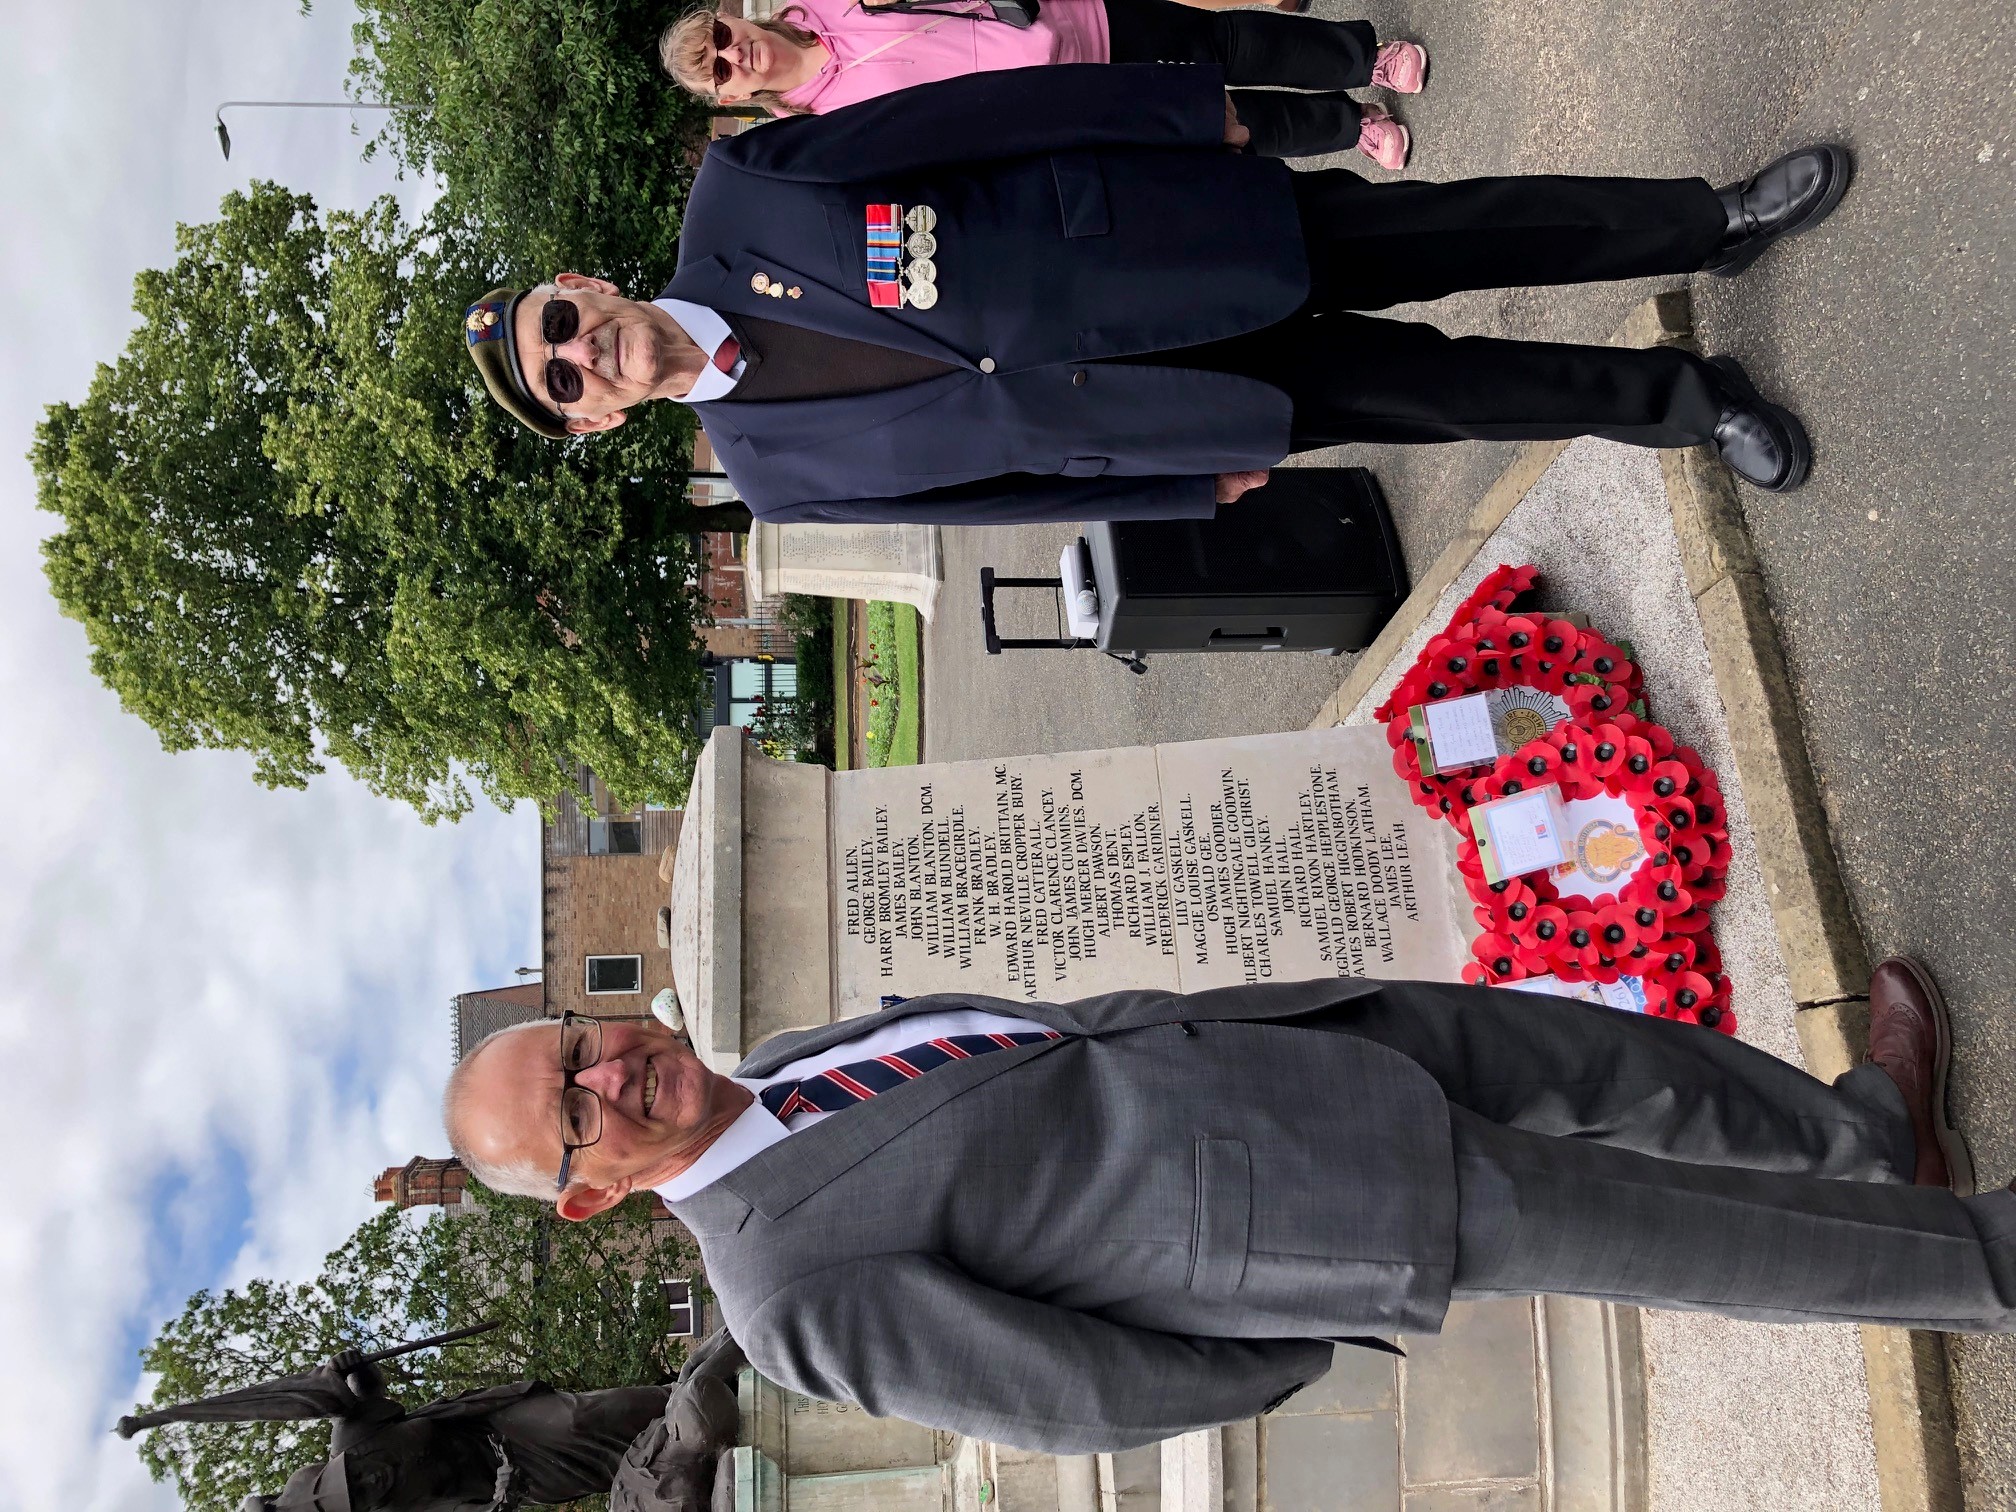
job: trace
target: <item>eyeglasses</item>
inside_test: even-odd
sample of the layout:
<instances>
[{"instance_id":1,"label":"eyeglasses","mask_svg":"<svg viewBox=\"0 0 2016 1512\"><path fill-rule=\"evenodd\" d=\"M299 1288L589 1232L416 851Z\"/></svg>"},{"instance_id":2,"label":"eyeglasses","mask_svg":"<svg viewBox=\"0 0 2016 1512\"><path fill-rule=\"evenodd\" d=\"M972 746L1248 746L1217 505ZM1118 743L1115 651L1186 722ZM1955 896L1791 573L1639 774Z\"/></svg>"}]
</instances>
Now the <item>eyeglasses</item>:
<instances>
[{"instance_id":1,"label":"eyeglasses","mask_svg":"<svg viewBox=\"0 0 2016 1512\"><path fill-rule=\"evenodd\" d=\"M580 309L575 303L556 293L548 297L540 317L541 336L549 349L544 372L547 391L556 404L578 403L585 391L585 383L579 367L571 360L554 355L552 349L571 340L578 334L580 326Z\"/></svg>"},{"instance_id":2,"label":"eyeglasses","mask_svg":"<svg viewBox=\"0 0 2016 1512\"><path fill-rule=\"evenodd\" d=\"M732 66L723 55L734 43L733 31L722 21L717 19L712 28L711 39L716 53L712 67L712 79L717 90L728 83L733 71Z\"/></svg>"},{"instance_id":3,"label":"eyeglasses","mask_svg":"<svg viewBox=\"0 0 2016 1512\"><path fill-rule=\"evenodd\" d=\"M556 1185L563 1192L568 1184L574 1151L596 1144L602 1136L603 1106L600 1096L591 1089L576 1085L576 1076L597 1064L602 1056L602 1023L597 1019L567 1011L561 1018L559 1057L563 1078L559 1117L563 1149Z\"/></svg>"}]
</instances>

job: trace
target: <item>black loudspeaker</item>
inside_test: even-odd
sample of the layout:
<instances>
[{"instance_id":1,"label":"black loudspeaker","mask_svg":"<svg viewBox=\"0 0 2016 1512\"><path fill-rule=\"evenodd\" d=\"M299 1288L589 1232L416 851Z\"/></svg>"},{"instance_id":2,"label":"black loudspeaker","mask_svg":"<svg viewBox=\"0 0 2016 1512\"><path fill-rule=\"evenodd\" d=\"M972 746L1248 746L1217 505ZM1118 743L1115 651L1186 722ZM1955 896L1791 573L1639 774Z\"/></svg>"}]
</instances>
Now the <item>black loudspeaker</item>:
<instances>
[{"instance_id":1,"label":"black loudspeaker","mask_svg":"<svg viewBox=\"0 0 2016 1512\"><path fill-rule=\"evenodd\" d=\"M1367 646L1407 594L1406 572L1389 512L1375 477L1363 468L1277 468L1267 484L1218 509L1215 519L1091 523L1084 528L1099 600L1098 648L1116 654L1281 650L1341 653Z\"/></svg>"}]
</instances>

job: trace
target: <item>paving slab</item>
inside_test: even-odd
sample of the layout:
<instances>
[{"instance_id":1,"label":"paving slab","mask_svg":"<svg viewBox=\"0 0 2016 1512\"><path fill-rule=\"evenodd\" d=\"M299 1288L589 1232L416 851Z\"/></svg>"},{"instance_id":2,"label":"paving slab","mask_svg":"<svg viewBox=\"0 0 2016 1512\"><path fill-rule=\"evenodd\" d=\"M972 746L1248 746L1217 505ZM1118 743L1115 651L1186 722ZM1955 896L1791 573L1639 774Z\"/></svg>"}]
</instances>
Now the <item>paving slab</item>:
<instances>
[{"instance_id":1,"label":"paving slab","mask_svg":"<svg viewBox=\"0 0 2016 1512\"><path fill-rule=\"evenodd\" d=\"M1386 1512L1401 1505L1399 1415L1389 1411L1343 1415L1320 1414L1263 1419L1261 1441L1264 1467L1263 1512Z\"/></svg>"},{"instance_id":2,"label":"paving slab","mask_svg":"<svg viewBox=\"0 0 2016 1512\"><path fill-rule=\"evenodd\" d=\"M1533 1307L1527 1299L1452 1304L1439 1335L1405 1337L1406 1358L1401 1367L1404 1420L1403 1472L1408 1485L1490 1479L1531 1479L1540 1472L1540 1456Z\"/></svg>"}]
</instances>

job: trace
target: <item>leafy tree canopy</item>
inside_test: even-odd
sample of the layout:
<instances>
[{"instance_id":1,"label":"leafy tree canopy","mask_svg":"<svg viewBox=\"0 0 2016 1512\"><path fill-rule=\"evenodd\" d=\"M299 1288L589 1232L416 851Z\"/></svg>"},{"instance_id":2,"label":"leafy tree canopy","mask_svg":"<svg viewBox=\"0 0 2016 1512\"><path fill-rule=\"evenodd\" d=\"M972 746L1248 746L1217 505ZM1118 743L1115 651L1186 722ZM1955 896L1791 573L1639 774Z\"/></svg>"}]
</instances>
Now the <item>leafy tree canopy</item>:
<instances>
[{"instance_id":1,"label":"leafy tree canopy","mask_svg":"<svg viewBox=\"0 0 2016 1512\"><path fill-rule=\"evenodd\" d=\"M389 1208L362 1225L328 1257L315 1280L294 1284L256 1279L240 1289L196 1293L141 1352L143 1367L160 1378L144 1410L312 1369L345 1346L374 1350L494 1318L504 1326L467 1342L401 1357L383 1364L389 1392L409 1406L487 1386L531 1378L573 1390L666 1382L684 1359L684 1344L667 1336L672 1319L657 1280L697 1275L695 1256L677 1225L651 1222L646 1198L633 1199L604 1219L576 1225L559 1221L546 1204L492 1194L472 1183L480 1209L468 1216L435 1215L422 1222ZM153 1477L173 1484L190 1512L236 1512L245 1494L277 1491L294 1470L328 1457L329 1429L325 1422L172 1425L146 1431L135 1443Z\"/></svg>"},{"instance_id":2,"label":"leafy tree canopy","mask_svg":"<svg viewBox=\"0 0 2016 1512\"><path fill-rule=\"evenodd\" d=\"M656 293L674 270L681 210L705 137L705 107L665 77L657 62L656 38L680 8L657 0L360 0L352 75L357 96L416 107L389 114L382 136L402 166L440 176L460 217L481 228L499 265L532 282L566 269L603 275L638 296Z\"/></svg>"},{"instance_id":3,"label":"leafy tree canopy","mask_svg":"<svg viewBox=\"0 0 2016 1512\"><path fill-rule=\"evenodd\" d=\"M430 820L468 811L474 784L497 801L553 798L585 761L625 800L679 801L695 754L690 712L699 696L689 531L730 523L684 502L692 422L680 406L659 403L611 435L556 444L526 433L485 398L461 347L460 314L470 294L496 282L486 233L440 210L422 226L407 225L389 198L360 213L319 214L310 198L262 183L225 199L218 222L179 230L177 262L136 280L137 331L80 404L51 405L31 451L42 506L63 520L43 551L58 604L88 629L94 671L173 748L247 750L263 784L300 787L333 756L378 793L408 801Z\"/></svg>"}]
</instances>

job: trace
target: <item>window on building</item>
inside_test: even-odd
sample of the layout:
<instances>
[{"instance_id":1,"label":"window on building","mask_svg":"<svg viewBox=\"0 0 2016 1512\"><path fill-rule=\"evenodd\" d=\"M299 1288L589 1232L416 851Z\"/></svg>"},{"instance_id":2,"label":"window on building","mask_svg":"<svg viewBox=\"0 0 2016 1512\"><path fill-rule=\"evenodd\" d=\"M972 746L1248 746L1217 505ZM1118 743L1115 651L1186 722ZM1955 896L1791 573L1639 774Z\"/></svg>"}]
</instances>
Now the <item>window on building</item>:
<instances>
[{"instance_id":1,"label":"window on building","mask_svg":"<svg viewBox=\"0 0 2016 1512\"><path fill-rule=\"evenodd\" d=\"M685 1278L660 1280L661 1293L671 1315L667 1333L670 1338L694 1338L698 1332L698 1308L694 1300L691 1281Z\"/></svg>"},{"instance_id":2,"label":"window on building","mask_svg":"<svg viewBox=\"0 0 2016 1512\"><path fill-rule=\"evenodd\" d=\"M589 819L587 853L591 855L638 854L642 849L642 826L638 820L611 820Z\"/></svg>"},{"instance_id":3,"label":"window on building","mask_svg":"<svg viewBox=\"0 0 2016 1512\"><path fill-rule=\"evenodd\" d=\"M633 994L641 992L641 955L591 955L586 958L586 990L590 995Z\"/></svg>"},{"instance_id":4,"label":"window on building","mask_svg":"<svg viewBox=\"0 0 2016 1512\"><path fill-rule=\"evenodd\" d=\"M797 693L797 669L793 662L759 657L722 659L706 672L710 686L699 711L698 730L703 737L716 725L733 724L745 727L755 722L770 704L794 701Z\"/></svg>"}]
</instances>

